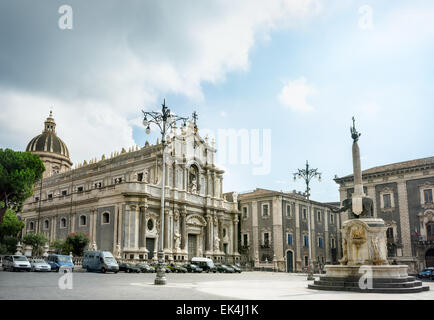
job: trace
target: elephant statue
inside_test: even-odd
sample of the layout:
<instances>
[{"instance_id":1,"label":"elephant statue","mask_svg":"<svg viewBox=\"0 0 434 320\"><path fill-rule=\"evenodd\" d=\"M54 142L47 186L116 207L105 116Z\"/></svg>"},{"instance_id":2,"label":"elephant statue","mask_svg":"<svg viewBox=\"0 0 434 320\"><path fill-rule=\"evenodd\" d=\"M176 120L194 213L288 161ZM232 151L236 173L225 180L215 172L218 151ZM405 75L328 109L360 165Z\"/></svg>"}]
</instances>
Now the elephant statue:
<instances>
[{"instance_id":1,"label":"elephant statue","mask_svg":"<svg viewBox=\"0 0 434 320\"><path fill-rule=\"evenodd\" d=\"M363 197L362 199L362 203L363 209L362 213L359 215L354 214L352 210L352 198L346 199L342 202L342 207L336 210L337 209L331 209L333 213L338 213L348 211L349 213L349 218L351 219L363 217L373 217L373 202L372 198L368 197Z\"/></svg>"}]
</instances>

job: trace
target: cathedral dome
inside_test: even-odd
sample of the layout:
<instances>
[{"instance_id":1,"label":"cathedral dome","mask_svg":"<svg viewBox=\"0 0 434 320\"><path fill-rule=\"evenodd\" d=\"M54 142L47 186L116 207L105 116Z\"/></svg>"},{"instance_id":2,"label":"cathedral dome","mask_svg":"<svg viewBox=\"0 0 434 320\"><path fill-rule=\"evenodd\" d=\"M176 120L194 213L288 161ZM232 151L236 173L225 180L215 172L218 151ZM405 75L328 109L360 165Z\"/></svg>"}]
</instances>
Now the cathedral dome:
<instances>
[{"instance_id":1,"label":"cathedral dome","mask_svg":"<svg viewBox=\"0 0 434 320\"><path fill-rule=\"evenodd\" d=\"M53 160L56 162L61 161L58 166L54 166L52 173L56 173L63 172L65 168L60 168L64 166L68 168L73 164L71 163L68 149L66 145L57 135L55 130L56 124L52 115L51 110L49 117L46 119L43 132L39 135L35 137L31 140L27 146L26 151L39 155L43 161L46 160ZM52 163L53 161L48 161Z\"/></svg>"}]
</instances>

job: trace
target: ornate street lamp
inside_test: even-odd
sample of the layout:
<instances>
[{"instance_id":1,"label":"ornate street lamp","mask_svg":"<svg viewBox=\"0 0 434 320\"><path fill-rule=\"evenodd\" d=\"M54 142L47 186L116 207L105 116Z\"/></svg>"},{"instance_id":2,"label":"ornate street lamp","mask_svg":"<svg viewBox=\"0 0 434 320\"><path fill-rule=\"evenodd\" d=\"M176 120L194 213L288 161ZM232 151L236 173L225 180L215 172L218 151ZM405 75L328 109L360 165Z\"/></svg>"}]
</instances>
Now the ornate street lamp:
<instances>
[{"instance_id":1,"label":"ornate street lamp","mask_svg":"<svg viewBox=\"0 0 434 320\"><path fill-rule=\"evenodd\" d=\"M158 259L158 266L156 276L154 283L156 285L164 285L167 283L164 267L164 233L164 217L165 195L165 163L166 159L165 152L165 148L168 144L166 140L166 136L169 129L176 127L176 122L180 120L183 121L184 129L186 126L186 122L189 118L179 117L171 113L170 109L166 107L164 98L161 112L146 112L142 110L144 117L143 124L146 128L146 132L148 135L151 131L150 124L152 123L156 125L160 130L162 137L161 144L162 142L162 162L161 201L160 224L160 231L159 250L157 255Z\"/></svg>"},{"instance_id":2,"label":"ornate street lamp","mask_svg":"<svg viewBox=\"0 0 434 320\"><path fill-rule=\"evenodd\" d=\"M294 182L298 179L304 179L306 186L306 191L304 195L306 196L308 205L308 230L309 262L308 260L309 267L307 280L314 280L313 273L312 251L311 230L311 209L309 197L310 197L310 189L309 184L312 178L317 178L321 183L321 173L318 172L317 169L309 169L308 161L306 161L306 169L298 169L298 173L293 173L294 178Z\"/></svg>"}]
</instances>

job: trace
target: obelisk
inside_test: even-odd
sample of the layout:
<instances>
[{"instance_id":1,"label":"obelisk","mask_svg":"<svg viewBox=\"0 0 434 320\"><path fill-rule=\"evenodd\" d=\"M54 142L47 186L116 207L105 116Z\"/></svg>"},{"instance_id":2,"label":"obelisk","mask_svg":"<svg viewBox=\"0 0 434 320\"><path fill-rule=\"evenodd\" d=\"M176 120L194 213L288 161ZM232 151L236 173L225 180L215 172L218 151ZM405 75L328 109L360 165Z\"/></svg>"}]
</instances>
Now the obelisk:
<instances>
[{"instance_id":1,"label":"obelisk","mask_svg":"<svg viewBox=\"0 0 434 320\"><path fill-rule=\"evenodd\" d=\"M354 185L354 192L352 196L352 210L354 214L358 216L362 213L363 209L363 199L366 195L364 193L362 181L362 174L360 156L360 150L357 141L361 134L356 131L355 124L355 120L353 116L353 125L351 128L351 134L353 139L352 152L353 163Z\"/></svg>"}]
</instances>

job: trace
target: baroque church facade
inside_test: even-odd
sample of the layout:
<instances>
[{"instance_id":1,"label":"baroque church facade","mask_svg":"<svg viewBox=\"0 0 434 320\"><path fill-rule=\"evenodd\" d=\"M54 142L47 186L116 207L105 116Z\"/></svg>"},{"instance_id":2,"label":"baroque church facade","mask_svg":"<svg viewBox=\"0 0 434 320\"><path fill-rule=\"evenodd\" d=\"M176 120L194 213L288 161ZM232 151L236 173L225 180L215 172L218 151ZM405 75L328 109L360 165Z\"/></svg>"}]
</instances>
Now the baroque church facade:
<instances>
[{"instance_id":1,"label":"baroque church facade","mask_svg":"<svg viewBox=\"0 0 434 320\"><path fill-rule=\"evenodd\" d=\"M146 145L142 148L135 147L113 154L108 158L95 159L76 166L73 170L66 144L56 135L56 124L51 114L46 120L43 133L32 139L25 150L39 155L46 168L43 179L34 186L34 195L25 202L22 213L25 226L23 233L41 232L52 242L58 239L65 239L70 232L83 232L89 234L90 248L111 251L117 258L132 259L156 260L159 247L162 167L162 144ZM191 122L186 128L174 129L170 136L166 150L166 169L164 239L163 247L166 261L188 261L194 256L210 257L216 261L239 262L238 243L238 207L236 193L222 194L223 172L214 165L216 150L213 143L201 138Z\"/></svg>"}]
</instances>

